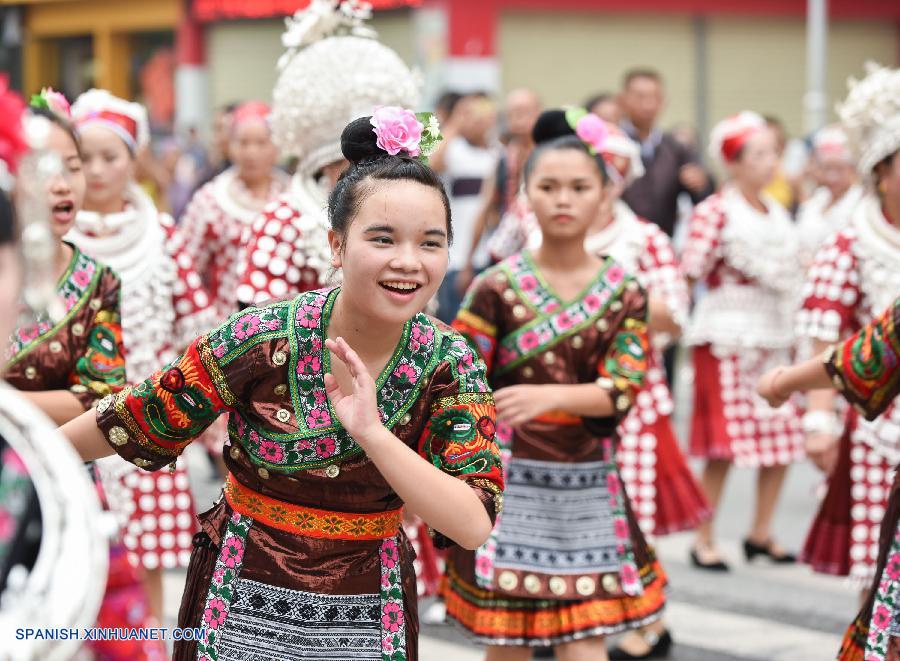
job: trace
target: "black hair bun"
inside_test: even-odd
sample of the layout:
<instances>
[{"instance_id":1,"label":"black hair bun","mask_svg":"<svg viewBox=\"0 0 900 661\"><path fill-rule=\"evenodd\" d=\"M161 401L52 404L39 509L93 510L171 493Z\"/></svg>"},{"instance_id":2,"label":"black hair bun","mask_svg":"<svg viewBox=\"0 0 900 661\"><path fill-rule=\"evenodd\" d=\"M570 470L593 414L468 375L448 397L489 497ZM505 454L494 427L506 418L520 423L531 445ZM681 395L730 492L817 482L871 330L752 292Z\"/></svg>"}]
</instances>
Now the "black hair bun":
<instances>
[{"instance_id":1,"label":"black hair bun","mask_svg":"<svg viewBox=\"0 0 900 661\"><path fill-rule=\"evenodd\" d=\"M365 116L352 121L344 129L341 135L341 150L345 158L352 164L374 159L387 154L376 145L377 137L370 121L372 116Z\"/></svg>"},{"instance_id":2,"label":"black hair bun","mask_svg":"<svg viewBox=\"0 0 900 661\"><path fill-rule=\"evenodd\" d=\"M566 114L564 110L555 109L542 112L535 123L532 130L532 138L535 144L539 144L553 140L561 137L575 135L575 131L570 126L566 118Z\"/></svg>"}]
</instances>

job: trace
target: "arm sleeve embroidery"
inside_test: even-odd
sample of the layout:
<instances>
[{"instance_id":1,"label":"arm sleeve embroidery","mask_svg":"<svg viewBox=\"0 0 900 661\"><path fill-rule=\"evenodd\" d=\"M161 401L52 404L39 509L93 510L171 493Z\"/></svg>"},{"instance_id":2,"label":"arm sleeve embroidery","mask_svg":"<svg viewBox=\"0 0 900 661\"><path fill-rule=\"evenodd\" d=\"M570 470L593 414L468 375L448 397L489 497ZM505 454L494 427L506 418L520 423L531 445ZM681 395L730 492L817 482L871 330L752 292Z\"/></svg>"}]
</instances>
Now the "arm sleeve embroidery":
<instances>
[{"instance_id":1,"label":"arm sleeve embroidery","mask_svg":"<svg viewBox=\"0 0 900 661\"><path fill-rule=\"evenodd\" d=\"M618 319L610 326L617 328L607 351L598 366L599 379L598 384L609 390L614 405L615 417L619 421L627 414L643 384L648 364L649 341L647 327L647 307L646 296L639 287L623 295L623 306Z\"/></svg>"},{"instance_id":2,"label":"arm sleeve embroidery","mask_svg":"<svg viewBox=\"0 0 900 661\"><path fill-rule=\"evenodd\" d=\"M472 348L483 360L489 374L493 366L498 340L498 324L501 314L500 300L491 286L486 275L481 275L470 287L452 324L453 328L463 336Z\"/></svg>"},{"instance_id":3,"label":"arm sleeve embroidery","mask_svg":"<svg viewBox=\"0 0 900 661\"><path fill-rule=\"evenodd\" d=\"M69 378L70 390L79 400L87 411L102 397L121 390L125 383L125 365L119 304L120 292L120 280L111 272L105 268L98 286L101 304L94 314L90 327L86 330L87 336L87 345L84 354L77 359L72 373Z\"/></svg>"},{"instance_id":4,"label":"arm sleeve embroidery","mask_svg":"<svg viewBox=\"0 0 900 661\"><path fill-rule=\"evenodd\" d=\"M475 490L492 520L502 508L503 479L499 448L495 441L496 414L492 395L487 389L483 363L476 361L451 360L443 364L435 374L449 374L450 384L435 388L430 408L430 417L419 443L419 455L444 472L464 480ZM435 536L436 545L447 547L451 542L439 534ZM461 371L466 372L465 379L458 378ZM466 347L461 337L457 344Z\"/></svg>"},{"instance_id":5,"label":"arm sleeve embroidery","mask_svg":"<svg viewBox=\"0 0 900 661\"><path fill-rule=\"evenodd\" d=\"M156 470L175 460L187 444L209 426L221 414L232 409L235 399L206 336L201 336L177 359L139 384L127 387L117 394L104 398L97 407L97 423L112 447L122 457L140 467L150 470Z\"/></svg>"},{"instance_id":6,"label":"arm sleeve embroidery","mask_svg":"<svg viewBox=\"0 0 900 661\"><path fill-rule=\"evenodd\" d=\"M900 324L900 297L878 317L841 343L834 346L825 354L825 366L836 388L868 419L874 419L883 412L900 392L900 336L897 331Z\"/></svg>"}]
</instances>

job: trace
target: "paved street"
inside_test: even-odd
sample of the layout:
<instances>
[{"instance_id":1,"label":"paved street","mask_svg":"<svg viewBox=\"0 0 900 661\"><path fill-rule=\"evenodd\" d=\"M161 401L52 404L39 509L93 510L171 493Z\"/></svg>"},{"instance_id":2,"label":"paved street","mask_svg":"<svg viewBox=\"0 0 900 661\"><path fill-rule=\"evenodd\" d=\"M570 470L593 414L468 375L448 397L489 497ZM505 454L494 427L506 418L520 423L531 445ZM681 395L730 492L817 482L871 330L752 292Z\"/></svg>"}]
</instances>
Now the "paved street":
<instances>
[{"instance_id":1,"label":"paved street","mask_svg":"<svg viewBox=\"0 0 900 661\"><path fill-rule=\"evenodd\" d=\"M804 566L776 567L760 562L748 566L742 557L740 543L752 510L754 472L733 471L727 488L719 524L723 549L734 571L722 576L696 571L688 563L689 534L670 536L659 541L658 550L672 584L666 618L678 644L673 658L680 661L734 660L802 661L834 658L842 633L856 611L857 595L844 579L815 575ZM814 510L819 475L808 465L798 465L790 471L776 524L776 535L788 547L796 550L801 544ZM475 661L484 657L477 647L467 644L464 637L454 626L422 625L421 659ZM208 507L217 494L217 486L208 480L208 467L200 452L189 455L199 510ZM185 572L171 572L166 578L166 605L167 625L174 626Z\"/></svg>"}]
</instances>

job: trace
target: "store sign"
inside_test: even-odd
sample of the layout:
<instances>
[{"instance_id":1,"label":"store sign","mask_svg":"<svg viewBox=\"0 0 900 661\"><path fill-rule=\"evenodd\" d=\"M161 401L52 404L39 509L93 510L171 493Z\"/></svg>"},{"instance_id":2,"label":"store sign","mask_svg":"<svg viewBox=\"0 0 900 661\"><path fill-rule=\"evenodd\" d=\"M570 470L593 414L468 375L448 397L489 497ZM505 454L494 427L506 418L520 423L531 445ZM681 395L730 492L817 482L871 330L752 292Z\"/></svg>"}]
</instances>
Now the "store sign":
<instances>
[{"instance_id":1,"label":"store sign","mask_svg":"<svg viewBox=\"0 0 900 661\"><path fill-rule=\"evenodd\" d=\"M279 17L291 15L298 10L304 8L309 4L309 0L193 0L192 12L197 21L206 22L220 20L251 19ZM421 5L421 0L367 0L373 9L390 9Z\"/></svg>"}]
</instances>

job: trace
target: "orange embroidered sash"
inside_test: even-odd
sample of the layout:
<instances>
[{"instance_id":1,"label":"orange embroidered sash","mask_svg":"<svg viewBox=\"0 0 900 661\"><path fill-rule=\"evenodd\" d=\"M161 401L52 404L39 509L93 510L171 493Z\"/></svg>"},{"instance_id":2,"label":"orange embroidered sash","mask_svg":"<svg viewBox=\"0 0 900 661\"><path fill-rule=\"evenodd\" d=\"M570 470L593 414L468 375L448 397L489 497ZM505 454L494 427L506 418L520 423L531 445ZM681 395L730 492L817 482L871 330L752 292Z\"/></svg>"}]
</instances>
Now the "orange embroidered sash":
<instances>
[{"instance_id":1,"label":"orange embroidered sash","mask_svg":"<svg viewBox=\"0 0 900 661\"><path fill-rule=\"evenodd\" d=\"M366 514L340 512L307 507L290 503L263 495L242 484L229 474L225 484L225 498L233 510L271 527L291 533L316 538L352 540L373 540L393 537L398 531L402 517L402 509Z\"/></svg>"}]
</instances>

